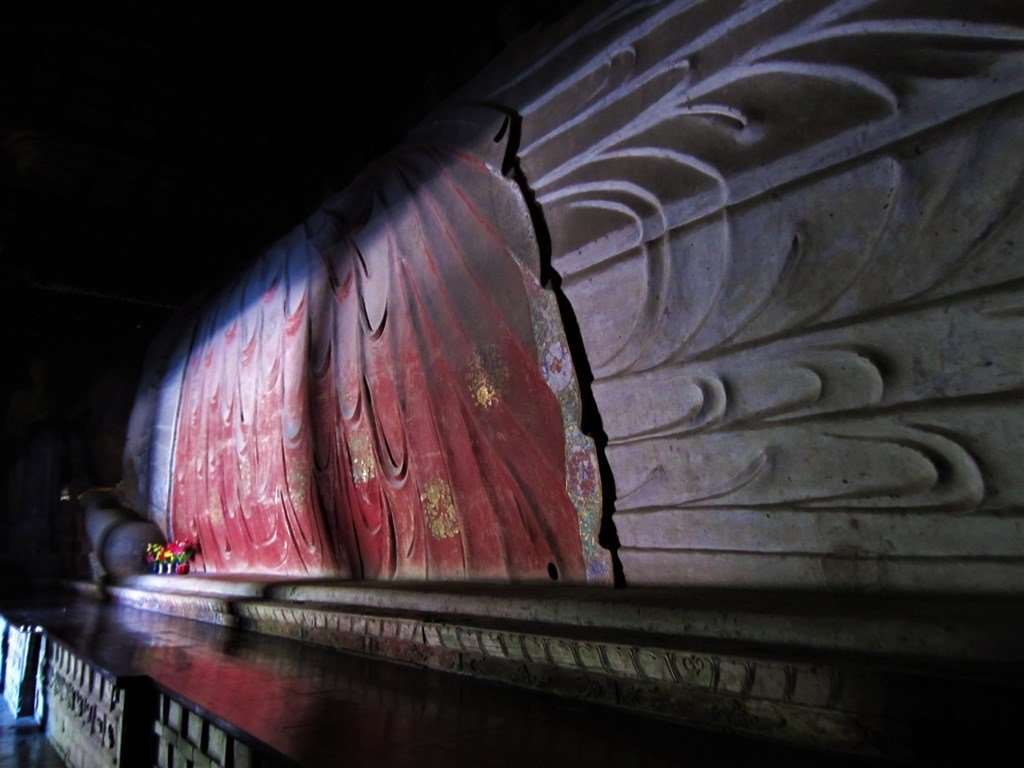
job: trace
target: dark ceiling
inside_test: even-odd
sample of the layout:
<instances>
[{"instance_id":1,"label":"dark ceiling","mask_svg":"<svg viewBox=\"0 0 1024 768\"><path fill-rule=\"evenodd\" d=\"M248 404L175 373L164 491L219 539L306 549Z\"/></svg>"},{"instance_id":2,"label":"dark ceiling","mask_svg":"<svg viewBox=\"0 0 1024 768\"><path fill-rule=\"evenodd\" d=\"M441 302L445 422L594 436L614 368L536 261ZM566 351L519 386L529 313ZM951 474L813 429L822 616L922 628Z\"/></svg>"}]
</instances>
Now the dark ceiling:
<instances>
[{"instance_id":1,"label":"dark ceiling","mask_svg":"<svg viewBox=\"0 0 1024 768\"><path fill-rule=\"evenodd\" d=\"M118 357L143 346L179 305L230 275L267 244L306 217L329 192L344 187L356 172L400 141L413 124L525 30L553 21L574 3L564 1L458 3L448 0L417 3L182 2L107 0L57 2L21 0L0 10L0 301L8 362L37 352Z\"/></svg>"}]
</instances>

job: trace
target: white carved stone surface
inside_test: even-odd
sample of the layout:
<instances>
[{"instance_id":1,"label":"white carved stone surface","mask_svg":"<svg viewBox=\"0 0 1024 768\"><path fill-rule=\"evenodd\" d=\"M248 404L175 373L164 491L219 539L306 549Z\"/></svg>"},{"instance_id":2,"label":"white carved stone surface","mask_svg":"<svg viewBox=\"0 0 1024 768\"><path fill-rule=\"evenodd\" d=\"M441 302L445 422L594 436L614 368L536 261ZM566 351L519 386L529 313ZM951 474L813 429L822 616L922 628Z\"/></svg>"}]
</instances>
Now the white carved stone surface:
<instances>
[{"instance_id":1,"label":"white carved stone surface","mask_svg":"<svg viewBox=\"0 0 1024 768\"><path fill-rule=\"evenodd\" d=\"M49 678L49 643L45 633L39 632L39 649L36 664L36 682L33 701L33 718L37 723L45 725L48 715L48 701L47 694Z\"/></svg>"},{"instance_id":2,"label":"white carved stone surface","mask_svg":"<svg viewBox=\"0 0 1024 768\"><path fill-rule=\"evenodd\" d=\"M0 615L0 688L2 690L5 684L8 641L8 630L9 624L5 616Z\"/></svg>"},{"instance_id":3,"label":"white carved stone surface","mask_svg":"<svg viewBox=\"0 0 1024 768\"><path fill-rule=\"evenodd\" d=\"M157 718L153 725L157 741L156 768L176 768L181 765L193 768L268 768L274 764L221 728L198 713L185 708L178 702L162 694L159 700L159 709Z\"/></svg>"},{"instance_id":4,"label":"white carved stone surface","mask_svg":"<svg viewBox=\"0 0 1024 768\"><path fill-rule=\"evenodd\" d=\"M125 764L123 744L125 738L124 723L128 705L140 705L131 696L92 666L56 643L50 645L46 702L50 712L46 724L47 737L63 760L76 768L116 768Z\"/></svg>"},{"instance_id":5,"label":"white carved stone surface","mask_svg":"<svg viewBox=\"0 0 1024 768\"><path fill-rule=\"evenodd\" d=\"M1024 354L1024 195L1024 7L1021 3L845 0L714 3L680 0L596 5L513 49L458 96L498 103L521 117L520 162L550 232L552 265L575 315L607 444L619 554L627 583L845 590L1020 592L1024 587Z\"/></svg>"},{"instance_id":6,"label":"white carved stone surface","mask_svg":"<svg viewBox=\"0 0 1024 768\"><path fill-rule=\"evenodd\" d=\"M40 645L40 635L32 625L8 624L6 634L4 685L4 699L12 714L17 718L33 716L35 709L36 688Z\"/></svg>"}]
</instances>

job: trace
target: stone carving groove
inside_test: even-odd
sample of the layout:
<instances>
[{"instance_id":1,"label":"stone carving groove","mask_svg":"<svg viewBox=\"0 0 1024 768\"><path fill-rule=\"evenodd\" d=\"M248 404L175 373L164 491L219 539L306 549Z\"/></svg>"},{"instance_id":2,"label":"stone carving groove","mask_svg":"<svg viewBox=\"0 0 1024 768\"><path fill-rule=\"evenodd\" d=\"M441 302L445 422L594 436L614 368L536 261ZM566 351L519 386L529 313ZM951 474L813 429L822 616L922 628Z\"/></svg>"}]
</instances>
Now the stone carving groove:
<instances>
[{"instance_id":1,"label":"stone carving groove","mask_svg":"<svg viewBox=\"0 0 1024 768\"><path fill-rule=\"evenodd\" d=\"M614 515L627 582L832 588L1014 590L1024 589L1023 488L1017 467L1024 461L1024 359L1021 336L1024 165L1016 148L1024 145L1024 9L1005 3L950 4L848 0L795 3L620 2L564 23L498 62L459 96L502 103L522 116L521 164L551 234L551 264L578 320L617 494Z\"/></svg>"}]
</instances>

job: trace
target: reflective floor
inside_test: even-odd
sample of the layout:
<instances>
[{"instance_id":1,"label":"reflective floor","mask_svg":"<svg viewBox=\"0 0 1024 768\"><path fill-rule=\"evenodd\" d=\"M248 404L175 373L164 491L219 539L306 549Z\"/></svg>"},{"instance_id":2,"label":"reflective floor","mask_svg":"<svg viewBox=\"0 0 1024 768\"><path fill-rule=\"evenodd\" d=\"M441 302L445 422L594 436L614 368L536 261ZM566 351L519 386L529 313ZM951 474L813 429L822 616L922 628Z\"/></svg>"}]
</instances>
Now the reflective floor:
<instances>
[{"instance_id":1,"label":"reflective floor","mask_svg":"<svg viewBox=\"0 0 1024 768\"><path fill-rule=\"evenodd\" d=\"M64 768L64 765L48 742L40 726L31 718L15 719L4 702L0 702L0 768Z\"/></svg>"},{"instance_id":2,"label":"reflective floor","mask_svg":"<svg viewBox=\"0 0 1024 768\"><path fill-rule=\"evenodd\" d=\"M122 674L144 674L202 711L215 714L230 731L249 734L300 766L405 767L523 768L527 766L664 766L696 768L703 766L869 766L872 762L691 729L677 724L510 687L336 651L299 642L241 632L157 614L81 601L66 605L24 609L14 615L42 625L62 643ZM4 725L0 767L60 766L37 730L18 729L11 720Z\"/></svg>"}]
</instances>

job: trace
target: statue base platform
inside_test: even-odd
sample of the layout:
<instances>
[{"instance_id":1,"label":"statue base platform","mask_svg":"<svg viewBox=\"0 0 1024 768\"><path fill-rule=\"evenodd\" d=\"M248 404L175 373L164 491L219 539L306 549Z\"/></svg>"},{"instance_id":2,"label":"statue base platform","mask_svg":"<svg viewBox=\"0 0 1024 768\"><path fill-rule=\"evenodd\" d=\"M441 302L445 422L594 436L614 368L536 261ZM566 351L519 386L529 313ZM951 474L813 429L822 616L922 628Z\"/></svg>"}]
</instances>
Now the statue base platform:
<instances>
[{"instance_id":1,"label":"statue base platform","mask_svg":"<svg viewBox=\"0 0 1024 768\"><path fill-rule=\"evenodd\" d=\"M194 574L186 576L134 576L105 587L106 598L120 605L299 641L594 702L717 731L747 735L867 757L940 763L952 755L974 756L979 746L1008 742L1024 683L1024 605L1012 597L867 595L640 588L626 589L445 583L374 583ZM80 592L97 591L92 585L78 584Z\"/></svg>"}]
</instances>

